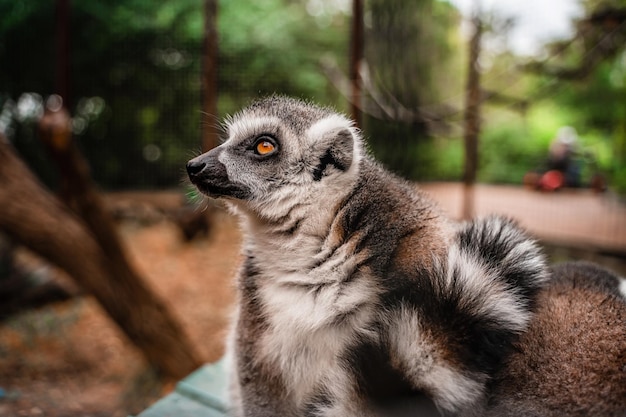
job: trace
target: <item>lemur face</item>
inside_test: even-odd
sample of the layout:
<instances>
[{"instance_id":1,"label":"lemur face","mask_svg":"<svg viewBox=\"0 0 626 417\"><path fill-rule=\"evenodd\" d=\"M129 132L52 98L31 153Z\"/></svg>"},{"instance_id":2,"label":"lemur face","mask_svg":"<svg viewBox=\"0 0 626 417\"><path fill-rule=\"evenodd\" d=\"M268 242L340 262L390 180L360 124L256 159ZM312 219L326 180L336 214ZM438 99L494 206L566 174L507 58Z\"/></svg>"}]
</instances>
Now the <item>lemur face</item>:
<instances>
[{"instance_id":1,"label":"lemur face","mask_svg":"<svg viewBox=\"0 0 626 417\"><path fill-rule=\"evenodd\" d=\"M351 122L331 111L284 97L272 97L253 104L236 115L226 123L228 138L222 145L189 161L187 165L187 171L192 182L202 192L212 197L238 200L253 206L289 198L293 199L313 191L318 184L341 181L339 177L348 175L358 155L357 136Z\"/></svg>"}]
</instances>

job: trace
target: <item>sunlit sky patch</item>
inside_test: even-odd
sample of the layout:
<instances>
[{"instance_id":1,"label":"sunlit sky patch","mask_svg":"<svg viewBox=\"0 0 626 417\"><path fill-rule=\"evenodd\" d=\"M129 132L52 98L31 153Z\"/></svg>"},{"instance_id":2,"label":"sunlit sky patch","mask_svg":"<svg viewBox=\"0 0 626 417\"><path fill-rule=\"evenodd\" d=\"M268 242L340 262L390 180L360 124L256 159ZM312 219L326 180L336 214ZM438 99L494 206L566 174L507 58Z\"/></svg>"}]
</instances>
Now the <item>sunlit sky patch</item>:
<instances>
[{"instance_id":1,"label":"sunlit sky patch","mask_svg":"<svg viewBox=\"0 0 626 417\"><path fill-rule=\"evenodd\" d=\"M516 53L524 55L532 55L538 53L544 43L557 39L566 38L571 35L573 30L572 19L583 15L583 10L578 0L481 0L482 10L495 13L504 18L514 17L516 23L510 34L510 46ZM471 16L476 0L447 0L457 6L465 16Z\"/></svg>"}]
</instances>

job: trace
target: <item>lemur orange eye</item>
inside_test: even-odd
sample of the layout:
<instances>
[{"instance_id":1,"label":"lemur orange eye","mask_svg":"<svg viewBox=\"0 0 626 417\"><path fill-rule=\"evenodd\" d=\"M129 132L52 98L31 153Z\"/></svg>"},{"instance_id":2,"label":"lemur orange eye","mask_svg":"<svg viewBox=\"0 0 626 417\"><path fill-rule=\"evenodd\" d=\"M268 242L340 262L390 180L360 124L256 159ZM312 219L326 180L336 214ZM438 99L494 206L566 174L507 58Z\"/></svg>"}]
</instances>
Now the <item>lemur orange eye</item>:
<instances>
[{"instance_id":1,"label":"lemur orange eye","mask_svg":"<svg viewBox=\"0 0 626 417\"><path fill-rule=\"evenodd\" d=\"M270 154L276 150L276 146L275 146L274 142L267 137L262 137L257 140L254 146L254 150L257 155L265 156Z\"/></svg>"},{"instance_id":2,"label":"lemur orange eye","mask_svg":"<svg viewBox=\"0 0 626 417\"><path fill-rule=\"evenodd\" d=\"M257 144L256 149L259 154L264 155L268 154L274 150L274 145L268 141L262 141Z\"/></svg>"}]
</instances>

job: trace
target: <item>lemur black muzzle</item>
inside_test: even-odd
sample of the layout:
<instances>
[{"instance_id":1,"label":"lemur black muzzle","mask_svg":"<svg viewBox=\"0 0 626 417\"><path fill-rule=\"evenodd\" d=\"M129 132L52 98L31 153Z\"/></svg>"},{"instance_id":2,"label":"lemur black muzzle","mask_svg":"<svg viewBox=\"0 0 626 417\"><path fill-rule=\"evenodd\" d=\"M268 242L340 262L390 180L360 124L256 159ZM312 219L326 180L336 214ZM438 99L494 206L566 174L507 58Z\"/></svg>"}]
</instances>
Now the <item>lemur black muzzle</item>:
<instances>
[{"instance_id":1,"label":"lemur black muzzle","mask_svg":"<svg viewBox=\"0 0 626 417\"><path fill-rule=\"evenodd\" d=\"M220 146L212 150L192 159L187 163L186 168L189 178L194 185L202 192L212 197L231 197L239 199L245 199L249 198L249 192L243 186L234 183L230 180L225 166L218 159L223 150Z\"/></svg>"}]
</instances>

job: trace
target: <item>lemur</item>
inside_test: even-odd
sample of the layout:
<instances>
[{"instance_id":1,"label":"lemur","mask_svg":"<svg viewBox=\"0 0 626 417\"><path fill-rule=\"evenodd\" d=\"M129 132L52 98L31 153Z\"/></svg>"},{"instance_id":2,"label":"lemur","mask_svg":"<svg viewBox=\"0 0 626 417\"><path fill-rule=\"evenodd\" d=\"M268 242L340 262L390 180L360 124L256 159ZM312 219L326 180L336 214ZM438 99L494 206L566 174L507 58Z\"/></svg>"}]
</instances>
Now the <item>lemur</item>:
<instances>
[{"instance_id":1,"label":"lemur","mask_svg":"<svg viewBox=\"0 0 626 417\"><path fill-rule=\"evenodd\" d=\"M492 399L498 382L519 347L520 336L527 330L539 295L551 276L538 244L511 219L493 216L459 225L447 219L437 205L414 185L387 171L367 152L360 132L348 118L327 108L283 96L272 96L255 102L225 122L228 138L222 145L187 162L188 177L203 194L223 200L240 218L244 235L243 262L237 278L237 309L227 346L230 363L230 399L232 416L319 416L354 417L400 415L483 415L491 403L503 410L507 404Z\"/></svg>"}]
</instances>

